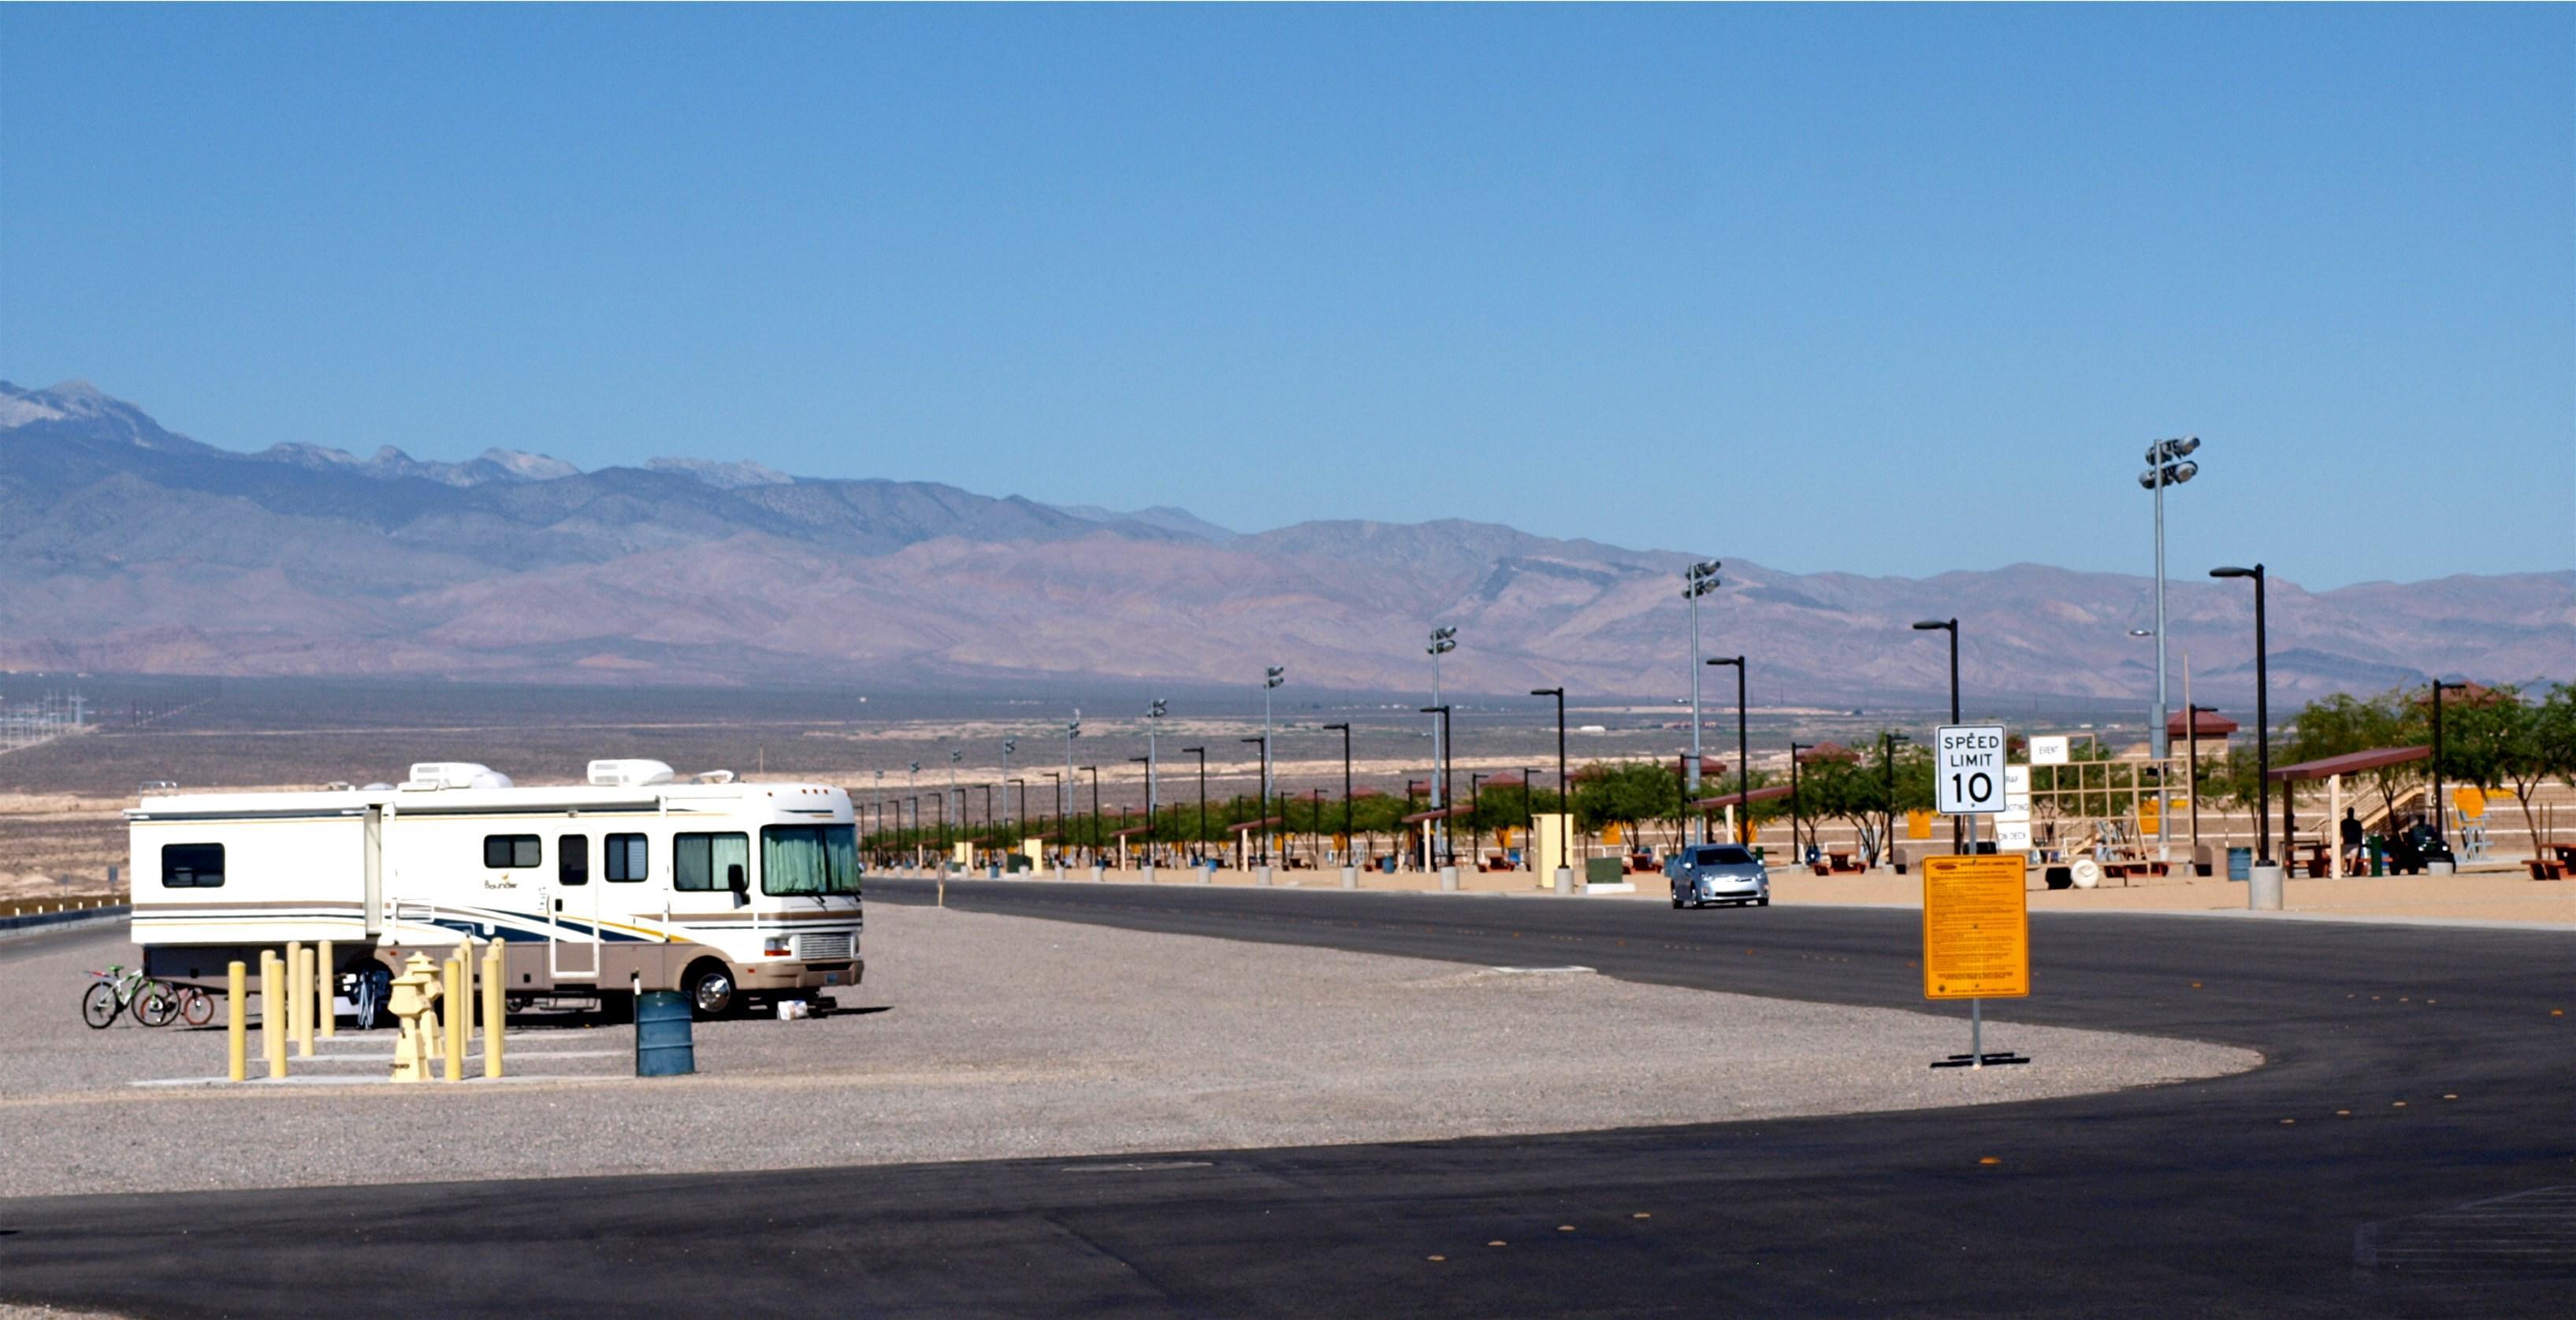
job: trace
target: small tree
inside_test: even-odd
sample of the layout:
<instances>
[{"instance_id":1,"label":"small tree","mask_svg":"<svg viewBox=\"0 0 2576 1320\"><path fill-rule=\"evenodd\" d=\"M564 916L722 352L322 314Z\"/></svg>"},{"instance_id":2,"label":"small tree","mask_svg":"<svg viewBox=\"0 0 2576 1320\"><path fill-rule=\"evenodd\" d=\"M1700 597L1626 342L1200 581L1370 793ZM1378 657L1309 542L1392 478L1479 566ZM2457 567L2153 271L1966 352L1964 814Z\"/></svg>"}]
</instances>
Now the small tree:
<instances>
[{"instance_id":1,"label":"small tree","mask_svg":"<svg viewBox=\"0 0 2576 1320\"><path fill-rule=\"evenodd\" d=\"M1620 824L1624 832L1633 830L1639 821L1675 819L1682 810L1680 782L1670 769L1659 762L1624 762L1613 765L1590 765L1576 778L1575 807L1578 820L1585 829L1597 829L1606 824Z\"/></svg>"},{"instance_id":2,"label":"small tree","mask_svg":"<svg viewBox=\"0 0 2576 1320\"><path fill-rule=\"evenodd\" d=\"M2359 751L2430 744L2430 727L2424 704L2402 690L2392 690L2367 699L2342 694L2308 705L2295 720L2296 731L2287 759L2297 761L2320 759ZM2425 768L2421 762L2404 762L2364 772L2382 796L2385 813L2393 818L2398 794L2422 778Z\"/></svg>"}]
</instances>

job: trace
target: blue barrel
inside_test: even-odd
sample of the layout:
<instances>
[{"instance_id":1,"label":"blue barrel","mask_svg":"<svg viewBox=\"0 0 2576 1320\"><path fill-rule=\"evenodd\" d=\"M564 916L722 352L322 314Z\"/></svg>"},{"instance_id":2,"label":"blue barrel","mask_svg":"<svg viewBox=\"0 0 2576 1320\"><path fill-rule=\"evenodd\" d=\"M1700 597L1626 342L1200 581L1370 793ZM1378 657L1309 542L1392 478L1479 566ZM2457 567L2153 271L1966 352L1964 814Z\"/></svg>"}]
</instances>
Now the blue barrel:
<instances>
[{"instance_id":1,"label":"blue barrel","mask_svg":"<svg viewBox=\"0 0 2576 1320\"><path fill-rule=\"evenodd\" d=\"M655 991L639 995L635 1009L636 1045L635 1075L645 1077L689 1075L694 1072L694 1059L691 1012L684 996L675 991Z\"/></svg>"},{"instance_id":2,"label":"blue barrel","mask_svg":"<svg viewBox=\"0 0 2576 1320\"><path fill-rule=\"evenodd\" d=\"M2227 851L2227 878L2232 881L2245 881L2249 880L2253 849L2249 847L2230 847Z\"/></svg>"}]
</instances>

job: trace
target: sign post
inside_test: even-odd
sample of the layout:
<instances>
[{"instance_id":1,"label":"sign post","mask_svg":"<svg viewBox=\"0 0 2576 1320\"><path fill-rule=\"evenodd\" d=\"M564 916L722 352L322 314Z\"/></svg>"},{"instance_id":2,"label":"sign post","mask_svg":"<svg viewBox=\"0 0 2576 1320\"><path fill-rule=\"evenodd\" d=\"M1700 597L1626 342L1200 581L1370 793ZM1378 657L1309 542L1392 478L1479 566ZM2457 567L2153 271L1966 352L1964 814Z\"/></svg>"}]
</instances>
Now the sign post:
<instances>
[{"instance_id":1,"label":"sign post","mask_svg":"<svg viewBox=\"0 0 2576 1320\"><path fill-rule=\"evenodd\" d=\"M1924 862L1923 953L1924 994L1928 1000L1968 999L1971 1003L1971 1052L1932 1063L1934 1068L2028 1063L2027 1058L2008 1051L1989 1054L1982 1049L1982 997L2027 997L2030 985L2025 863L2017 854L1930 857Z\"/></svg>"}]
</instances>

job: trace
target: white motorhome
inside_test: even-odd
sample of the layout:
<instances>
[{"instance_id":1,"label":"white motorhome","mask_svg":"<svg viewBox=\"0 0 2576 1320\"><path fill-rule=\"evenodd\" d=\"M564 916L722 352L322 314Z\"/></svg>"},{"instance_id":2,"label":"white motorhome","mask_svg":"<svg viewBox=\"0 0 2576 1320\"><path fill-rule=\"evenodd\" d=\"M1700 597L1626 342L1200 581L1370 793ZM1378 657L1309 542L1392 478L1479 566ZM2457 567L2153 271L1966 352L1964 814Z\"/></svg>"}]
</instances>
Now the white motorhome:
<instances>
[{"instance_id":1,"label":"white motorhome","mask_svg":"<svg viewBox=\"0 0 2576 1320\"><path fill-rule=\"evenodd\" d=\"M403 958L418 950L440 958L464 938L504 943L507 992L516 1000L677 989L711 1017L753 999L800 999L861 980L861 882L853 808L844 789L820 784L744 784L722 771L677 783L669 766L652 760L592 761L586 785L522 787L478 764L415 763L405 783L318 791L150 796L129 812L134 938L153 977L218 981L233 958L257 968L260 948L332 940L337 976L368 978L379 992Z\"/></svg>"}]
</instances>

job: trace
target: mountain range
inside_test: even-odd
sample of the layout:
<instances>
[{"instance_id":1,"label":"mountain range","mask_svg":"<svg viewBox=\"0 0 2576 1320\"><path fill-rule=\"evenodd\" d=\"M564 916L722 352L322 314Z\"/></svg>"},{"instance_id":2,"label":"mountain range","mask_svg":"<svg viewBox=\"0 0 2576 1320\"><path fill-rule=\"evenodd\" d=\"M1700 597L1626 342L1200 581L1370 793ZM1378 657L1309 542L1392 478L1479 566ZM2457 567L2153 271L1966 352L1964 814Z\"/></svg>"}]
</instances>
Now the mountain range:
<instances>
[{"instance_id":1,"label":"mountain range","mask_svg":"<svg viewBox=\"0 0 2576 1320\"><path fill-rule=\"evenodd\" d=\"M0 382L0 659L11 669L691 683L857 682L976 691L1109 678L1193 684L1245 683L1265 664L1285 664L1301 687L1410 691L1428 677L1423 635L1436 624L1461 630L1444 678L1459 693L1515 693L1560 682L1584 693L1663 700L1687 688L1688 616L1678 587L1695 554L1548 538L1489 523L1320 521L1239 534L1168 506L1125 512L984 495L937 483L798 478L751 461L674 457L589 472L544 455L494 447L461 464L292 444L239 453L168 432L140 409L78 381L36 391ZM1981 693L2131 701L2152 691L2152 646L2127 633L2153 620L2149 578L2028 565L1916 578L1777 572L1714 544L1726 567L1700 608L1704 651L1750 656L1757 705L1923 700L1946 690L1946 653L1906 625L1922 617L1959 617L1964 680ZM2576 679L2576 570L2305 589L2276 578L2270 591L2271 672L2277 701L2457 673L2488 682ZM2241 703L2251 686L2250 592L2191 576L2169 586L2173 644L2192 654L2199 699Z\"/></svg>"}]
</instances>

